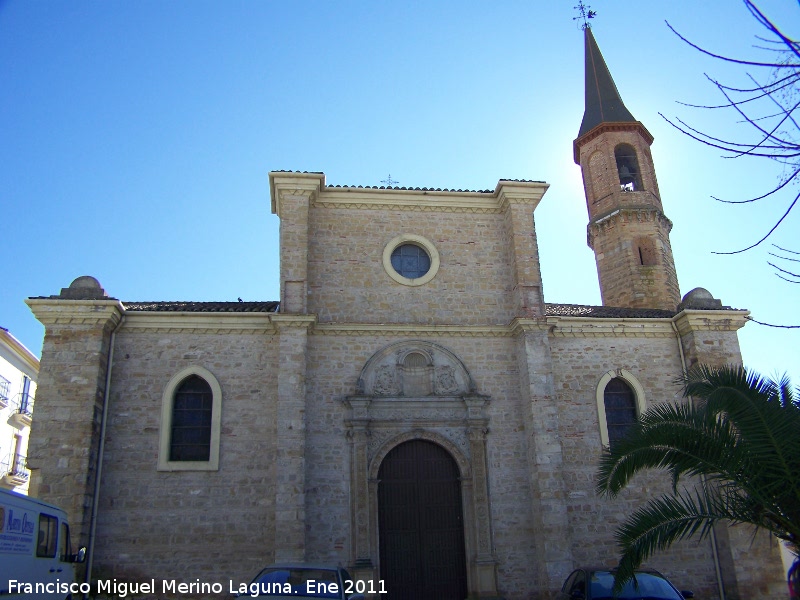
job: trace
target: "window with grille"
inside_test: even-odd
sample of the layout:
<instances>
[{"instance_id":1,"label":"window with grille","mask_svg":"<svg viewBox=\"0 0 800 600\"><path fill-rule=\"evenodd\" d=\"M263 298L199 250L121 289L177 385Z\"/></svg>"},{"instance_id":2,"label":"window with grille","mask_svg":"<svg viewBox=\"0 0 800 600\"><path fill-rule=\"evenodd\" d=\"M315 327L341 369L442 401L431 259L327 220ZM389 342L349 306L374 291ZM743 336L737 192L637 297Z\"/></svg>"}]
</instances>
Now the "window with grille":
<instances>
[{"instance_id":1,"label":"window with grille","mask_svg":"<svg viewBox=\"0 0 800 600\"><path fill-rule=\"evenodd\" d=\"M191 375L184 380L176 390L173 403L172 416L170 450L169 461L208 461L210 456L213 394L210 385L202 378L196 375Z\"/></svg>"},{"instance_id":2,"label":"window with grille","mask_svg":"<svg viewBox=\"0 0 800 600\"><path fill-rule=\"evenodd\" d=\"M161 425L159 430L158 471L219 471L219 457L221 430L222 390L219 382L209 370L199 365L189 365L173 375L164 387L161 406Z\"/></svg>"},{"instance_id":3,"label":"window with grille","mask_svg":"<svg viewBox=\"0 0 800 600\"><path fill-rule=\"evenodd\" d=\"M414 244L403 244L394 249L391 255L391 263L393 268L401 275L409 279L417 279L422 277L427 274L431 266L431 261L429 256L423 248Z\"/></svg>"},{"instance_id":4,"label":"window with grille","mask_svg":"<svg viewBox=\"0 0 800 600\"><path fill-rule=\"evenodd\" d=\"M637 421L638 417L636 406L636 400L634 392L631 388L623 379L617 377L610 380L604 389L604 402L609 443L612 448L623 438Z\"/></svg>"}]
</instances>

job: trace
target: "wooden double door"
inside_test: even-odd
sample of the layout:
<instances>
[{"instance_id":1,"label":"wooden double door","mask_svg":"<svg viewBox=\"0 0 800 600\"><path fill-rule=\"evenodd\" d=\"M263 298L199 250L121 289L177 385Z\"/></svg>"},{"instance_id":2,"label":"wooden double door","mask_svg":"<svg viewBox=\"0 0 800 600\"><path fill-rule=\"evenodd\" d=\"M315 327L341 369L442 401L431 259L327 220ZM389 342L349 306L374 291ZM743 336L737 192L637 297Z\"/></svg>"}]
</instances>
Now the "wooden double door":
<instances>
[{"instance_id":1,"label":"wooden double door","mask_svg":"<svg viewBox=\"0 0 800 600\"><path fill-rule=\"evenodd\" d=\"M461 487L458 466L450 454L438 444L421 439L400 444L389 452L380 466L378 491L380 575L388 594L381 597L387 600L464 600L467 595L467 583Z\"/></svg>"}]
</instances>

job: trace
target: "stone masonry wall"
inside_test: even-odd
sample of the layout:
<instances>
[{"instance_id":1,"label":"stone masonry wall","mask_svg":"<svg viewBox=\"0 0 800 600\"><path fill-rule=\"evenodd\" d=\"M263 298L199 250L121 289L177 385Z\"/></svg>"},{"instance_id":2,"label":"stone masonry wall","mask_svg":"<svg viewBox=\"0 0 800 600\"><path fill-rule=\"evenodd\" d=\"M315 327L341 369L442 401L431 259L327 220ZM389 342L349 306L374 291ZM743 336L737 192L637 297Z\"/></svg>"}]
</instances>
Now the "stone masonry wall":
<instances>
[{"instance_id":1,"label":"stone masonry wall","mask_svg":"<svg viewBox=\"0 0 800 600\"><path fill-rule=\"evenodd\" d=\"M671 224L664 215L654 167L648 143L640 125L604 125L581 140L579 151L589 219L588 242L595 253L603 301L604 305L674 310L680 300L680 292L669 237ZM639 170L640 188L632 191L621 190L614 149L620 144L626 144L635 149ZM654 256L642 262L636 242L639 238L651 240Z\"/></svg>"},{"instance_id":2,"label":"stone masonry wall","mask_svg":"<svg viewBox=\"0 0 800 600\"><path fill-rule=\"evenodd\" d=\"M654 338L575 338L561 337L552 339L556 389L561 405L560 428L564 457L564 474L567 490L566 504L572 535L572 553L575 564L599 564L613 566L619 555L613 533L634 510L648 500L670 490L670 479L666 473L653 472L639 475L617 499L611 500L599 497L595 491L598 464L602 451L596 394L600 378L610 370L625 369L636 378L644 390L648 408L658 402L671 402L681 398L680 389L676 383L681 373L681 365L675 336ZM663 572L681 589L691 589L700 597L710 597L716 593L716 580L710 542L680 544L671 551L655 555L647 564Z\"/></svg>"},{"instance_id":3,"label":"stone masonry wall","mask_svg":"<svg viewBox=\"0 0 800 600\"><path fill-rule=\"evenodd\" d=\"M63 313L57 313L47 301L31 306L38 319L48 325L43 345L35 418L32 425L28 451L28 466L32 472L30 495L60 506L69 514L73 543L77 547L88 546L106 377L108 349L111 332L120 318L116 302L106 301L100 306L79 302L68 302Z\"/></svg>"},{"instance_id":4,"label":"stone masonry wall","mask_svg":"<svg viewBox=\"0 0 800 600\"><path fill-rule=\"evenodd\" d=\"M228 333L162 332L121 328L117 338L98 518L94 578L114 577L122 581L148 581L152 578L192 582L198 577L208 582L233 580L247 582L265 565L273 561L275 548L274 513L275 496L276 370L279 363L273 337L260 332ZM157 472L162 394L170 378L187 366L203 366L215 376L223 390L219 471Z\"/></svg>"},{"instance_id":5,"label":"stone masonry wall","mask_svg":"<svg viewBox=\"0 0 800 600\"><path fill-rule=\"evenodd\" d=\"M678 283L669 237L670 223L659 213L653 210L624 210L596 224L590 224L588 228L590 245L595 252L603 305L675 310L680 298ZM652 264L641 264L637 242L640 238L652 241L655 260Z\"/></svg>"},{"instance_id":6,"label":"stone masonry wall","mask_svg":"<svg viewBox=\"0 0 800 600\"><path fill-rule=\"evenodd\" d=\"M783 572L776 540L762 532L757 534L749 527L737 526L718 531L718 543L720 558L725 568L723 574L726 590L731 598L757 597L762 598L785 598L786 592L783 580ZM742 364L736 329L742 325L741 316L725 320L718 317L712 318L702 311L686 311L677 321L677 326L682 335L681 339L688 369L698 363L713 366Z\"/></svg>"},{"instance_id":7,"label":"stone masonry wall","mask_svg":"<svg viewBox=\"0 0 800 600\"><path fill-rule=\"evenodd\" d=\"M309 312L318 315L320 322L490 324L507 323L515 316L514 287L508 240L504 234L504 216L496 213L426 212L380 208L356 210L340 208L316 207L309 213L310 228L314 232L309 241ZM403 286L392 281L383 267L382 254L387 243L400 234L413 234L423 236L435 245L440 255L441 268L431 282L419 287Z\"/></svg>"},{"instance_id":8,"label":"stone masonry wall","mask_svg":"<svg viewBox=\"0 0 800 600\"><path fill-rule=\"evenodd\" d=\"M658 402L670 402L683 398L677 381L682 369L675 336L657 338L554 338L553 347L556 387L562 403L561 428L568 493L567 505L573 537L573 555L576 563L597 562L598 558L618 556L612 533L634 509L648 499L669 492L671 488L668 474L655 471L638 475L616 500L599 499L594 492L598 462L601 452L596 396L597 385L601 375L609 370L624 369L633 374L644 389L648 407ZM736 591L726 582L728 598L785 598L785 590L780 583L780 559L775 541L761 535L753 537L752 530L738 526L719 532L723 580L735 580ZM689 541L676 545L670 551L656 554L646 564L664 572L680 589L693 589L697 597L711 597L719 594L713 559L712 539L701 542ZM726 362L735 362L738 354L735 331L704 332L691 336L709 349L708 359L716 356ZM734 560L726 560L725 552Z\"/></svg>"}]
</instances>

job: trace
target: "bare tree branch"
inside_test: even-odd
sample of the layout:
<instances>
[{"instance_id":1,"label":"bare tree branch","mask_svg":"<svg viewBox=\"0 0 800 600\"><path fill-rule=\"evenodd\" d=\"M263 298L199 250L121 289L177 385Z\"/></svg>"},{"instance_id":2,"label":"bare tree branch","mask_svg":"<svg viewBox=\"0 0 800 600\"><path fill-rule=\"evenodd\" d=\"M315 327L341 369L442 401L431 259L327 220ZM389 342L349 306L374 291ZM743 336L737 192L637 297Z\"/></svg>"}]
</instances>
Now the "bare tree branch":
<instances>
[{"instance_id":1,"label":"bare tree branch","mask_svg":"<svg viewBox=\"0 0 800 600\"><path fill-rule=\"evenodd\" d=\"M800 329L800 325L785 325L773 324L760 321L753 318L749 316L746 316L745 319L750 321L761 325L775 328L796 329Z\"/></svg>"},{"instance_id":2,"label":"bare tree branch","mask_svg":"<svg viewBox=\"0 0 800 600\"><path fill-rule=\"evenodd\" d=\"M756 247L764 241L773 233L789 214L794 207L800 197L798 193L784 214L767 233L759 240L753 244L745 248L736 251L726 252L713 252L714 254L729 255L741 253Z\"/></svg>"},{"instance_id":3,"label":"bare tree branch","mask_svg":"<svg viewBox=\"0 0 800 600\"><path fill-rule=\"evenodd\" d=\"M717 59L738 64L745 65L776 68L788 68L787 66L772 62L762 63L737 59L713 53L691 42L680 34L672 27L668 21L664 22L673 33L688 45L702 53ZM744 2L747 4L752 4L748 2Z\"/></svg>"},{"instance_id":4,"label":"bare tree branch","mask_svg":"<svg viewBox=\"0 0 800 600\"><path fill-rule=\"evenodd\" d=\"M751 60L727 56L713 52L685 38L667 21L667 26L682 41L699 52L718 60L756 69L767 69L769 75L765 77L746 72L751 85L728 85L707 74L707 78L725 99L724 103L709 105L680 103L687 107L717 110L724 109L736 111L736 122L746 128L732 138L716 136L689 125L679 118L670 119L660 114L669 124L689 137L707 146L721 151L724 158L766 158L784 166L784 172L780 176L780 182L764 193L745 200L730 200L713 197L717 201L730 204L749 204L770 198L787 189L790 183L800 184L800 115L800 43L787 37L780 28L762 13L752 0L743 0L747 9L759 25L766 30L766 37L756 36L760 43L755 50L771 53L767 61ZM800 199L800 194L796 194L780 217L776 219L771 228L754 243L735 251L713 253L726 255L744 253L762 244L783 224ZM800 275L767 261L781 279L800 284ZM769 253L780 261L800 262L785 256Z\"/></svg>"},{"instance_id":5,"label":"bare tree branch","mask_svg":"<svg viewBox=\"0 0 800 600\"><path fill-rule=\"evenodd\" d=\"M789 250L781 247L775 244L773 244L773 246L784 252L786 252L792 254L800 255L800 252L796 251Z\"/></svg>"},{"instance_id":6,"label":"bare tree branch","mask_svg":"<svg viewBox=\"0 0 800 600\"><path fill-rule=\"evenodd\" d=\"M768 261L768 264L773 267L777 270L790 276L796 278L800 278L800 274L797 274L781 268L772 263Z\"/></svg>"}]
</instances>

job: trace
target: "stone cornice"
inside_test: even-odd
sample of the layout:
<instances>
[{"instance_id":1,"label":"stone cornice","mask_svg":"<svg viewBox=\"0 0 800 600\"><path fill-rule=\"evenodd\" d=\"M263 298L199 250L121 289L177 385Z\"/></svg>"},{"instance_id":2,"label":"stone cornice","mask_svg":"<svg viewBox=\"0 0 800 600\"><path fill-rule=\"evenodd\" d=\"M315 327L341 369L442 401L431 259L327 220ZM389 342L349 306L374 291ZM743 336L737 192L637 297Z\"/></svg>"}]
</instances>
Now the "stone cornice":
<instances>
[{"instance_id":1,"label":"stone cornice","mask_svg":"<svg viewBox=\"0 0 800 600\"><path fill-rule=\"evenodd\" d=\"M311 201L319 194L320 189L325 187L325 175L321 173L308 173L286 172L272 172L269 174L271 203L271 211L281 217L281 198L288 196L299 196Z\"/></svg>"},{"instance_id":2,"label":"stone cornice","mask_svg":"<svg viewBox=\"0 0 800 600\"><path fill-rule=\"evenodd\" d=\"M45 299L33 298L26 301L37 319L46 326L91 325L116 326L124 314L125 320L122 329L127 332L156 332L272 335L282 329L293 328L305 328L311 335L372 337L381 335L393 337L437 337L490 338L515 337L531 331L545 331L551 338L564 337L644 337L649 338L674 336L673 321L681 335L694 331L736 331L745 325L749 311L725 310L684 310L673 318L610 318L555 316L540 319L516 318L506 325L454 325L331 323L318 323L316 315L269 313L218 313L125 311L119 301Z\"/></svg>"},{"instance_id":3,"label":"stone cornice","mask_svg":"<svg viewBox=\"0 0 800 600\"><path fill-rule=\"evenodd\" d=\"M573 145L573 157L576 164L580 165L580 151L581 147L606 132L619 132L630 131L639 133L644 139L648 146L652 145L654 138L642 123L638 122L609 122L598 125L582 136L574 140Z\"/></svg>"},{"instance_id":4,"label":"stone cornice","mask_svg":"<svg viewBox=\"0 0 800 600\"><path fill-rule=\"evenodd\" d=\"M625 207L619 208L605 215L599 217L590 222L587 226L587 245L594 250L594 238L601 234L605 231L613 228L617 221L629 222L636 221L640 222L657 221L664 229L668 233L671 231L673 224L669 218L667 218L661 210L652 206L638 206L634 207Z\"/></svg>"},{"instance_id":5,"label":"stone cornice","mask_svg":"<svg viewBox=\"0 0 800 600\"><path fill-rule=\"evenodd\" d=\"M536 208L550 185L543 182L535 182L500 180L497 185L495 192L499 203L503 210L506 210L508 204L515 204L532 205L532 209Z\"/></svg>"},{"instance_id":6,"label":"stone cornice","mask_svg":"<svg viewBox=\"0 0 800 600\"><path fill-rule=\"evenodd\" d=\"M313 328L316 321L316 315L302 315L267 313L230 313L224 312L208 313L186 312L165 312L129 311L125 313L125 322L122 329L127 332L190 333L272 335L282 329L293 328Z\"/></svg>"},{"instance_id":7,"label":"stone cornice","mask_svg":"<svg viewBox=\"0 0 800 600\"><path fill-rule=\"evenodd\" d=\"M548 331L552 329L553 325L550 318L537 319L525 318L516 318L508 325L509 334L515 337L527 332L534 331Z\"/></svg>"},{"instance_id":8,"label":"stone cornice","mask_svg":"<svg viewBox=\"0 0 800 600\"><path fill-rule=\"evenodd\" d=\"M283 329L296 328L313 329L317 321L317 315L297 314L280 313L270 315L270 319L275 330L279 331Z\"/></svg>"},{"instance_id":9,"label":"stone cornice","mask_svg":"<svg viewBox=\"0 0 800 600\"><path fill-rule=\"evenodd\" d=\"M479 192L452 192L425 190L405 190L362 188L325 188L313 203L317 207L399 210L427 212L461 212L492 213L501 212L496 196Z\"/></svg>"},{"instance_id":10,"label":"stone cornice","mask_svg":"<svg viewBox=\"0 0 800 600\"><path fill-rule=\"evenodd\" d=\"M663 223L669 232L672 227L672 223L659 208L651 205L641 205L639 206L625 206L617 208L607 214L599 216L589 222L588 228L598 230L605 225L610 225L620 218L626 218L627 220L648 221L657 219Z\"/></svg>"},{"instance_id":11,"label":"stone cornice","mask_svg":"<svg viewBox=\"0 0 800 600\"><path fill-rule=\"evenodd\" d=\"M491 326L455 325L388 324L330 323L318 323L313 330L313 335L356 336L380 336L378 335L409 337L507 337L513 335L507 326L497 325Z\"/></svg>"},{"instance_id":12,"label":"stone cornice","mask_svg":"<svg viewBox=\"0 0 800 600\"><path fill-rule=\"evenodd\" d=\"M696 310L686 309L681 312L673 319L680 335L682 336L693 331L736 331L745 325L750 312L746 310Z\"/></svg>"},{"instance_id":13,"label":"stone cornice","mask_svg":"<svg viewBox=\"0 0 800 600\"><path fill-rule=\"evenodd\" d=\"M326 323L316 324L313 335L366 336L382 335L408 337L472 337L476 338L515 337L531 331L546 331L550 337L674 337L674 331L671 326L671 319L631 318L560 317L553 316L542 319L516 318L507 325L480 326L466 325L437 325Z\"/></svg>"},{"instance_id":14,"label":"stone cornice","mask_svg":"<svg viewBox=\"0 0 800 600\"><path fill-rule=\"evenodd\" d=\"M600 337L607 337L618 338L622 337L653 338L674 337L674 332L671 325L671 319L665 318L609 318L583 317L548 317L547 322L550 327L550 333L551 337L595 338Z\"/></svg>"},{"instance_id":15,"label":"stone cornice","mask_svg":"<svg viewBox=\"0 0 800 600\"><path fill-rule=\"evenodd\" d=\"M506 210L509 204L529 204L535 208L550 185L539 182L501 180L493 193L465 191L357 188L349 187L324 188L314 197L313 206L328 208L375 209L428 212L482 213L486 214L501 213Z\"/></svg>"},{"instance_id":16,"label":"stone cornice","mask_svg":"<svg viewBox=\"0 0 800 600\"><path fill-rule=\"evenodd\" d=\"M126 312L123 330L131 332L136 331L143 331L165 333L205 333L224 334L228 333L267 334L275 333L271 320L272 314L266 313L207 313L185 312L153 312Z\"/></svg>"},{"instance_id":17,"label":"stone cornice","mask_svg":"<svg viewBox=\"0 0 800 600\"><path fill-rule=\"evenodd\" d=\"M74 300L55 298L29 298L25 301L37 319L47 327L57 325L87 325L94 326L101 325L114 327L118 324L124 313L124 308L118 300Z\"/></svg>"}]
</instances>

